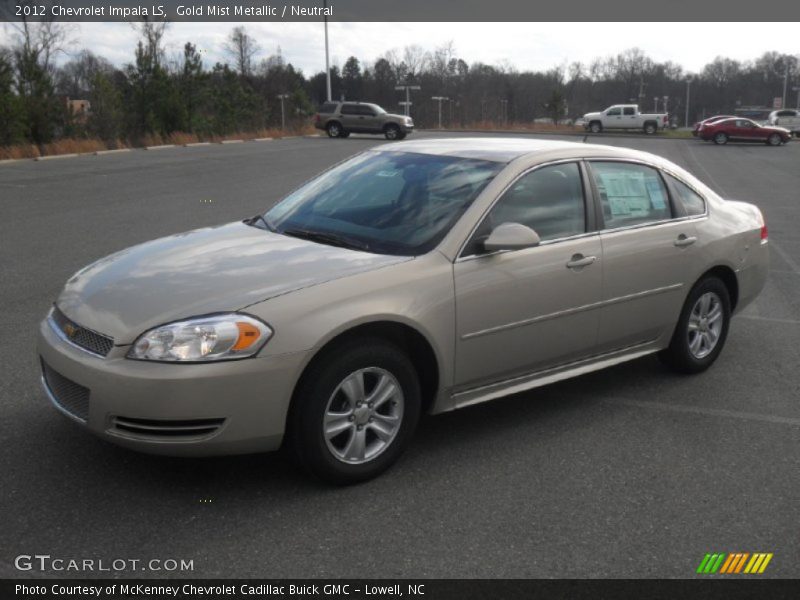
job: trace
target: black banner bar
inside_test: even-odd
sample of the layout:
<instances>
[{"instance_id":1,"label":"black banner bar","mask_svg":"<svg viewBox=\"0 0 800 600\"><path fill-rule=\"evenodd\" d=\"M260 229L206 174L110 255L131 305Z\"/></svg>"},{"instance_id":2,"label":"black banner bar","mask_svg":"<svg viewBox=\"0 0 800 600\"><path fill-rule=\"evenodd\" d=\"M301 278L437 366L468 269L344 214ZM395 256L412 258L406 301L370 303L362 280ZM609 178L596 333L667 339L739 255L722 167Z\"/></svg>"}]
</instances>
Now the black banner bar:
<instances>
[{"instance_id":1,"label":"black banner bar","mask_svg":"<svg viewBox=\"0 0 800 600\"><path fill-rule=\"evenodd\" d=\"M800 3L793 0L761 0L757 3L747 0L606 0L562 0L558 2L539 0L468 0L446 1L414 0L86 0L0 0L0 20L11 21L24 19L38 21L55 19L75 22L126 21L245 22L249 21L280 22L321 21L326 15L330 21L357 22L574 22L725 22L780 21L776 26L775 35L796 36L796 28L790 21L800 21Z\"/></svg>"}]
</instances>

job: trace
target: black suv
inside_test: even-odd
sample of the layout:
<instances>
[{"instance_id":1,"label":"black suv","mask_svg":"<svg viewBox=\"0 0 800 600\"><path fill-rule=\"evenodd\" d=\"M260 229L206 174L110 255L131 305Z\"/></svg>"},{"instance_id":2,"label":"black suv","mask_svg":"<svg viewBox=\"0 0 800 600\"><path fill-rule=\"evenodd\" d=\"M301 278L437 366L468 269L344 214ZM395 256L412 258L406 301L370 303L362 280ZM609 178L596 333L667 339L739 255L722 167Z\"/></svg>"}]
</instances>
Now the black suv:
<instances>
[{"instance_id":1,"label":"black suv","mask_svg":"<svg viewBox=\"0 0 800 600\"><path fill-rule=\"evenodd\" d=\"M347 137L352 133L383 134L387 140L401 140L414 130L413 120L407 116L391 114L376 104L356 102L328 102L323 105L315 117L315 127L326 131L330 138Z\"/></svg>"}]
</instances>

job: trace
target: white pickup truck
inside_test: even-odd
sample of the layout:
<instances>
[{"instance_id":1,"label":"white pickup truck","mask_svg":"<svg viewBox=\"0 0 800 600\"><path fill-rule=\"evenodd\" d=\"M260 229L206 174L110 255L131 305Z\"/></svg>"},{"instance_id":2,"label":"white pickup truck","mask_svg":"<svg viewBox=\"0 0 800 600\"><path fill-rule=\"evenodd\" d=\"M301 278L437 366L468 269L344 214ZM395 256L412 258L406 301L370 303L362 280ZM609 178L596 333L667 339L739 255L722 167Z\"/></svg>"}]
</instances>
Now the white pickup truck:
<instances>
[{"instance_id":1,"label":"white pickup truck","mask_svg":"<svg viewBox=\"0 0 800 600\"><path fill-rule=\"evenodd\" d=\"M586 113L583 118L585 128L593 133L599 133L606 129L632 129L641 130L648 134L652 134L668 126L668 117L667 113L655 114L640 113L637 104L617 104L609 107L601 112Z\"/></svg>"}]
</instances>

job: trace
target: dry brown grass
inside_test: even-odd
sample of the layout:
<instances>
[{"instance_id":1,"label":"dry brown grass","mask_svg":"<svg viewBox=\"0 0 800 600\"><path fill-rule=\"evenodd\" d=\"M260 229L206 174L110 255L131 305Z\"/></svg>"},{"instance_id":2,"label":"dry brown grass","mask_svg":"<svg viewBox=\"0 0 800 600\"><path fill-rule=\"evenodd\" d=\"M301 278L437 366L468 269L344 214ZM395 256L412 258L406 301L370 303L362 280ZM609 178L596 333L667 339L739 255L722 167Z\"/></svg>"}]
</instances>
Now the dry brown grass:
<instances>
[{"instance_id":1,"label":"dry brown grass","mask_svg":"<svg viewBox=\"0 0 800 600\"><path fill-rule=\"evenodd\" d=\"M97 139L81 139L65 138L42 146L41 150L34 145L28 144L21 144L10 146L0 146L0 160L13 159L24 159L63 154L75 154L88 153L110 149L131 148L172 144L181 145L202 142L218 143L224 140L250 140L269 137L274 138L302 135L309 135L317 132L311 123L301 123L289 127L285 130L278 128L268 128L245 132L234 133L224 136L206 136L193 133L177 132L164 136L157 134L149 134L133 143L120 140L109 142Z\"/></svg>"}]
</instances>

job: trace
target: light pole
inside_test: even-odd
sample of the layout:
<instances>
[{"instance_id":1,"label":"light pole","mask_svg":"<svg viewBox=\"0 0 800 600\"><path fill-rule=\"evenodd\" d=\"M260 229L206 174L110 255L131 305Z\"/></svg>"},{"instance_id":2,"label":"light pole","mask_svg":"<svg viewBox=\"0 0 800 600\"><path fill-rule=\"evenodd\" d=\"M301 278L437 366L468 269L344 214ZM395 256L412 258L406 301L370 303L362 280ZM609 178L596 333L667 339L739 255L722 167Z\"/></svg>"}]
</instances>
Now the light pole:
<instances>
[{"instance_id":1,"label":"light pole","mask_svg":"<svg viewBox=\"0 0 800 600\"><path fill-rule=\"evenodd\" d=\"M282 129L285 129L285 115L284 100L290 98L289 94L280 94L277 96L280 100L281 104L281 117Z\"/></svg>"},{"instance_id":2,"label":"light pole","mask_svg":"<svg viewBox=\"0 0 800 600\"><path fill-rule=\"evenodd\" d=\"M685 127L689 128L689 112L690 94L691 76L686 79L687 86L686 91L685 121Z\"/></svg>"},{"instance_id":3,"label":"light pole","mask_svg":"<svg viewBox=\"0 0 800 600\"><path fill-rule=\"evenodd\" d=\"M410 97L410 90L419 90L422 88L418 85L407 85L396 85L395 88L397 90L405 90L405 94L406 98L405 102L400 102L400 104L404 106L404 111L405 116L410 116L410 108L411 104Z\"/></svg>"},{"instance_id":4,"label":"light pole","mask_svg":"<svg viewBox=\"0 0 800 600\"><path fill-rule=\"evenodd\" d=\"M328 28L327 14L324 15L324 26L325 48L326 81L326 96L327 102L331 102L332 98L331 83L329 60ZM327 0L323 0L323 6L325 10L327 8ZM327 10L323 12L327 13Z\"/></svg>"},{"instance_id":5,"label":"light pole","mask_svg":"<svg viewBox=\"0 0 800 600\"><path fill-rule=\"evenodd\" d=\"M440 96L435 96L430 99L438 102L438 128L442 130L442 102L450 100L448 97Z\"/></svg>"},{"instance_id":6,"label":"light pole","mask_svg":"<svg viewBox=\"0 0 800 600\"><path fill-rule=\"evenodd\" d=\"M654 113L657 113L658 111L658 105L659 99L656 95L656 97L654 97Z\"/></svg>"},{"instance_id":7,"label":"light pole","mask_svg":"<svg viewBox=\"0 0 800 600\"><path fill-rule=\"evenodd\" d=\"M789 63L787 60L786 62L784 80L783 87L782 106L784 109L787 105L787 92L789 73Z\"/></svg>"}]
</instances>

